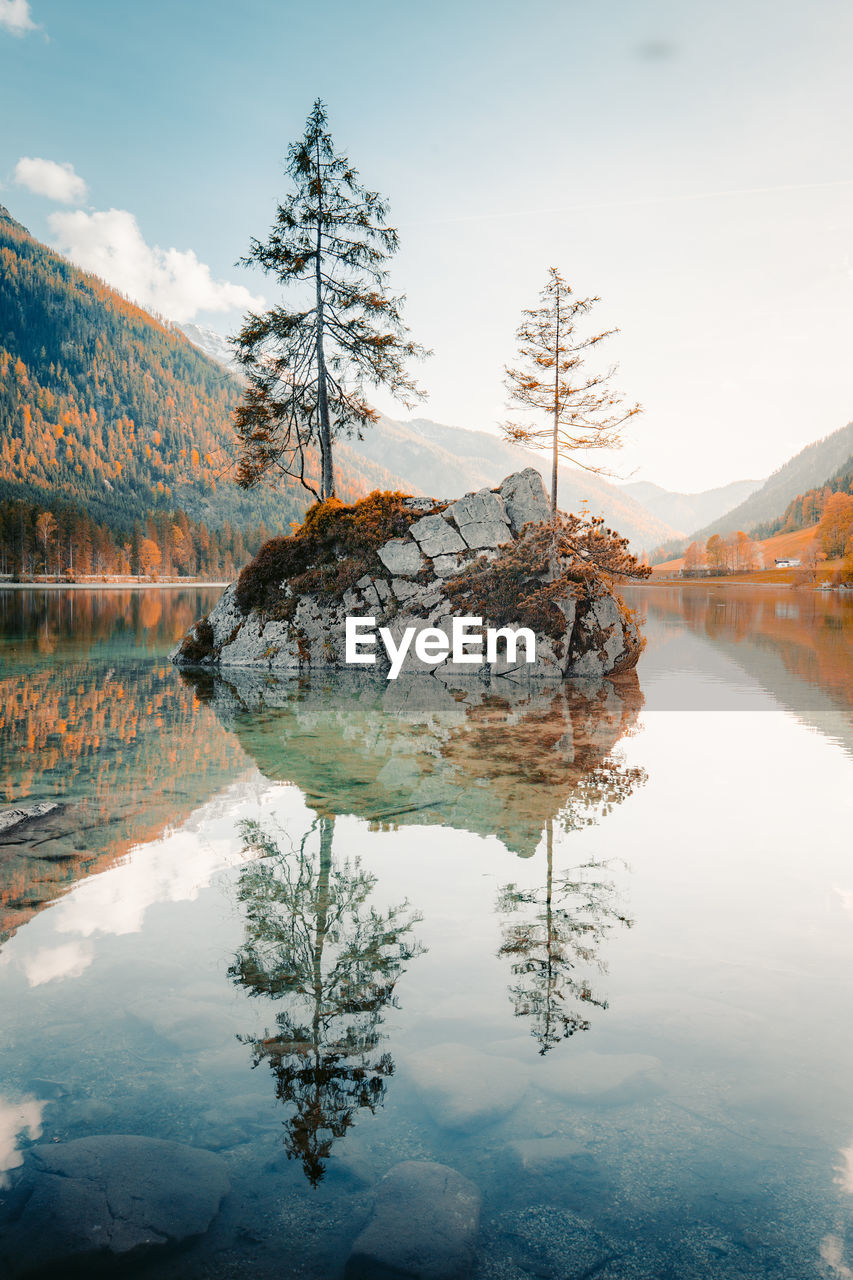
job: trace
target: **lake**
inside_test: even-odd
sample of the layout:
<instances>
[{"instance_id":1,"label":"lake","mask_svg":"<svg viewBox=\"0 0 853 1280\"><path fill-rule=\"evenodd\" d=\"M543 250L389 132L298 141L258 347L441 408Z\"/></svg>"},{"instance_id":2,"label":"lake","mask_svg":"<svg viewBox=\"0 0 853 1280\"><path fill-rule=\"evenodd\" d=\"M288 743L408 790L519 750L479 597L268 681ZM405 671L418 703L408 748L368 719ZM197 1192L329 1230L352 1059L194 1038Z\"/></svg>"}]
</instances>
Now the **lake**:
<instances>
[{"instance_id":1,"label":"lake","mask_svg":"<svg viewBox=\"0 0 853 1280\"><path fill-rule=\"evenodd\" d=\"M93 1274L87 1254L103 1239L118 1260L106 1274L191 1278L464 1275L480 1280L707 1280L853 1277L853 601L824 593L694 584L629 588L649 638L636 675L587 687L445 688L429 676L385 683L345 676L284 681L254 673L181 675L165 655L219 591L0 591L0 804L54 804L39 820L0 835L0 1251L11 1276ZM392 1269L407 1247L421 1249L417 1270Z\"/></svg>"}]
</instances>

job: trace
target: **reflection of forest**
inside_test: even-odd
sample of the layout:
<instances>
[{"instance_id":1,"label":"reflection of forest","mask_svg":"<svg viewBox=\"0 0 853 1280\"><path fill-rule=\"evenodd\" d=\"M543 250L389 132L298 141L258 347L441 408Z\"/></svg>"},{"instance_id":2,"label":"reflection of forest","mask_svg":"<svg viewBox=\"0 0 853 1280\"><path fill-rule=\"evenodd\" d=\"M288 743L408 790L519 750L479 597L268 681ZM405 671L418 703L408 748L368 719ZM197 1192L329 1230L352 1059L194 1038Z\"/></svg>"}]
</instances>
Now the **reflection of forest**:
<instances>
[{"instance_id":1,"label":"reflection of forest","mask_svg":"<svg viewBox=\"0 0 853 1280\"><path fill-rule=\"evenodd\" d=\"M90 648L102 650L106 644L113 656L137 654L164 653L183 636L190 625L213 607L220 593L218 589L183 588L78 590L4 589L0 588L0 631L4 667L31 669L41 661L49 662L52 656L70 644L76 657L82 657Z\"/></svg>"},{"instance_id":2,"label":"reflection of forest","mask_svg":"<svg viewBox=\"0 0 853 1280\"><path fill-rule=\"evenodd\" d=\"M81 878L112 866L132 845L153 838L168 824L180 820L248 766L234 738L223 732L208 708L202 705L162 660L158 665L101 667L84 662L65 662L0 677L0 803L11 805L34 800L57 801L61 807L35 824L8 831L0 844L0 942L6 941L19 926Z\"/></svg>"},{"instance_id":3,"label":"reflection of forest","mask_svg":"<svg viewBox=\"0 0 853 1280\"><path fill-rule=\"evenodd\" d=\"M273 1072L277 1097L288 1109L284 1142L288 1157L300 1159L306 1177L315 1187L322 1179L334 1142L344 1136L362 1109L373 1112L381 1105L394 1065L389 1053L381 1051L383 1014L388 1007L396 1007L395 987L406 963L421 951L411 928L421 918L404 903L380 912L369 901L376 880L354 860L334 856L334 817L318 817L297 848L284 849L273 834L256 823L243 824L244 850L255 858L241 873L238 894L246 916L246 939L229 972L234 982L256 997L276 1004L275 1030L243 1040L252 1047L254 1067L265 1061Z\"/></svg>"},{"instance_id":4,"label":"reflection of forest","mask_svg":"<svg viewBox=\"0 0 853 1280\"><path fill-rule=\"evenodd\" d=\"M499 837L508 848L528 857L535 851L547 823L585 786L605 783L595 772L621 737L634 727L643 700L635 674L603 682L505 684L499 691L477 683L450 690L429 676L381 683L341 675L309 681L280 681L269 676L231 671L227 677L184 675L208 699L267 777L294 782L305 794L307 804L318 813L355 814L380 826L441 825Z\"/></svg>"},{"instance_id":5,"label":"reflection of forest","mask_svg":"<svg viewBox=\"0 0 853 1280\"><path fill-rule=\"evenodd\" d=\"M786 692L774 682L772 668L760 663L760 654L773 654L795 681L821 689L846 711L853 707L853 599L838 594L813 590L785 590L662 585L643 589L640 599L651 615L670 621L683 621L692 630L705 635L717 645L728 648L732 656L772 692L787 701ZM750 651L757 652L758 662L753 659Z\"/></svg>"}]
</instances>

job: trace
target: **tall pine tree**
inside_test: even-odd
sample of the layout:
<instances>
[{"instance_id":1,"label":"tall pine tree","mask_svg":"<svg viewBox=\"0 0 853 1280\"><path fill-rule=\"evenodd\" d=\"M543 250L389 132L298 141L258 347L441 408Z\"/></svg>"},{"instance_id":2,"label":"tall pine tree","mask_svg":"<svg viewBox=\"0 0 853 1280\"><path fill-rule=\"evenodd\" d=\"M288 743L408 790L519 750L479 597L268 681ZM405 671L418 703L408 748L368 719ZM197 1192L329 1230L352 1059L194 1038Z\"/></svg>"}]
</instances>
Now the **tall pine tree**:
<instances>
[{"instance_id":1,"label":"tall pine tree","mask_svg":"<svg viewBox=\"0 0 853 1280\"><path fill-rule=\"evenodd\" d=\"M248 389L234 417L240 448L238 482L247 488L277 471L296 478L319 499L334 494L333 440L341 434L361 433L379 417L365 397L365 384L386 388L408 406L423 396L406 371L407 360L428 354L409 339L401 317L402 298L389 294L385 265L398 246L397 230L387 224L387 203L378 193L364 188L347 158L335 152L324 105L318 98L307 121L304 137L289 148L286 170L294 188L279 207L267 241L254 240L242 264L259 266L277 280L290 299L261 314L249 313L234 343L236 356L248 376ZM309 454L317 448L320 456L319 492Z\"/></svg>"},{"instance_id":2,"label":"tall pine tree","mask_svg":"<svg viewBox=\"0 0 853 1280\"><path fill-rule=\"evenodd\" d=\"M522 365L518 368L506 368L506 383L512 405L539 412L546 418L543 425L511 422L502 427L509 442L552 452L552 517L557 511L558 461L560 457L599 474L603 468L578 460L578 451L618 447L621 443L621 428L629 418L642 411L639 405L626 409L611 384L614 368L598 374L585 370L585 353L618 331L609 330L582 337L576 326L601 299L597 297L578 299L555 267L549 268L548 281L540 295L540 307L523 311L524 319L516 333Z\"/></svg>"}]
</instances>

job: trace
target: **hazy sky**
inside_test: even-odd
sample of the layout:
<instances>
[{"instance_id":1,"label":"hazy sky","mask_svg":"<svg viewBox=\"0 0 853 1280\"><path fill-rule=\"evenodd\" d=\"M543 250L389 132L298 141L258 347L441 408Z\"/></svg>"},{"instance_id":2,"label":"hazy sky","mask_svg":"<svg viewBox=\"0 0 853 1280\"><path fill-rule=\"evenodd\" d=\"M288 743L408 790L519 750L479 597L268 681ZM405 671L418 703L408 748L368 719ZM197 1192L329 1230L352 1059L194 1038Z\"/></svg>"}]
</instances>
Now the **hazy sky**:
<instances>
[{"instance_id":1,"label":"hazy sky","mask_svg":"<svg viewBox=\"0 0 853 1280\"><path fill-rule=\"evenodd\" d=\"M503 364L512 359L520 310L535 303L549 265L557 265L578 292L600 294L600 324L622 329L610 345L621 389L646 407L615 467L675 488L694 489L769 472L799 448L853 419L853 8L847 0L715 0L602 0L598 3L349 0L316 5L279 0L138 0L0 0L0 201L36 234L171 317L232 332L252 299L276 297L273 283L233 266L253 235L264 236L285 187L281 163L317 95L328 103L333 134L368 183L388 195L402 242L391 280L405 294L412 335L436 353L419 371L430 398L420 412L439 421L490 430L504 415ZM380 407L407 416L379 396Z\"/></svg>"}]
</instances>

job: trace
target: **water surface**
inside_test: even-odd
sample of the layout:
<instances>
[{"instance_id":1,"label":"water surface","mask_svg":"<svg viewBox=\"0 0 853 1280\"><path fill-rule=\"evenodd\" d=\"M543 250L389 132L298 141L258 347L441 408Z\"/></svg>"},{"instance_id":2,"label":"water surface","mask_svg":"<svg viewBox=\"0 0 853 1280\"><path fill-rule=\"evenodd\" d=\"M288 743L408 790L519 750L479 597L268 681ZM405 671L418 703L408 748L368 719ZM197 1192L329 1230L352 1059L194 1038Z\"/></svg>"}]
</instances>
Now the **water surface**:
<instances>
[{"instance_id":1,"label":"water surface","mask_svg":"<svg viewBox=\"0 0 853 1280\"><path fill-rule=\"evenodd\" d=\"M95 1134L143 1134L217 1152L227 1164L232 1188L208 1232L181 1252L142 1259L139 1274L172 1277L338 1277L370 1210L377 1181L400 1160L434 1160L465 1173L484 1195L476 1278L849 1277L853 1165L853 877L848 839L853 815L853 606L817 593L694 586L633 589L630 602L645 616L649 642L636 677L580 688L444 687L431 678L382 684L343 678L279 681L254 674L183 677L164 660L170 646L216 592L0 593L0 784L7 801L54 800L59 808L0 848L0 1167L6 1171L6 1232L29 1148Z\"/></svg>"}]
</instances>

